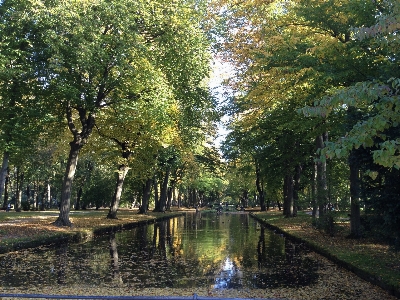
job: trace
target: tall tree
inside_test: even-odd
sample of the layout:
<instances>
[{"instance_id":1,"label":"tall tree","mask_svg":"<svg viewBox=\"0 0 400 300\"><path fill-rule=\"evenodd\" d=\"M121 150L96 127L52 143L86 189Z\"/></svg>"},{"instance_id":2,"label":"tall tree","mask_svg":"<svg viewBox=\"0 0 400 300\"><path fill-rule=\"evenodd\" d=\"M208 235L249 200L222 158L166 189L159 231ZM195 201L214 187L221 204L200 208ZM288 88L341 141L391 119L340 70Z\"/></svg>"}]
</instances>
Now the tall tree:
<instances>
[{"instance_id":1,"label":"tall tree","mask_svg":"<svg viewBox=\"0 0 400 300\"><path fill-rule=\"evenodd\" d=\"M375 72L369 67L373 61L373 57L364 51L362 44L358 44L351 37L351 27L372 24L376 10L375 4L362 1L334 1L300 0L298 1L249 1L245 2L229 1L218 1L217 19L225 30L219 44L223 51L223 58L233 64L237 71L227 84L236 92L230 108L236 118L232 121L239 124L238 128L251 128L250 123L253 128L262 128L259 123L272 124L265 130L269 139L259 140L258 147L268 146L264 148L270 152L278 137L284 147L280 147L280 153L274 153L273 159L285 153L300 159L300 163L307 164L311 151L309 146L299 151L289 151L301 145L310 145L315 138L336 125L334 119L329 119L326 124L317 118L307 120L302 116L294 117L294 111L323 97L326 91L341 86L348 86L354 83L354 78L366 78ZM284 187L290 187L298 162L293 166L289 160L279 162L285 166L286 172L280 172L282 178L286 178ZM269 121L273 115L283 115L282 110L286 117L274 123ZM319 186L326 186L324 174L319 174ZM269 164L269 168L277 172L281 167ZM285 199L291 204L291 195L286 195ZM319 173L325 173L324 168L319 168ZM291 194L291 187L284 190ZM274 133L271 127L276 127ZM265 140L270 141L268 145Z\"/></svg>"},{"instance_id":2,"label":"tall tree","mask_svg":"<svg viewBox=\"0 0 400 300\"><path fill-rule=\"evenodd\" d=\"M0 172L0 198L3 192L7 169L10 160L17 161L22 166L24 158L33 148L39 134L43 129L43 124L50 118L41 110L40 100L43 96L43 91L39 87L37 76L40 75L36 64L41 58L41 54L37 52L37 48L42 46L43 41L37 36L38 26L26 11L31 11L35 5L29 1L10 1L6 0L0 2L0 117L0 148L2 152L2 162Z\"/></svg>"},{"instance_id":3,"label":"tall tree","mask_svg":"<svg viewBox=\"0 0 400 300\"><path fill-rule=\"evenodd\" d=\"M151 85L143 85L143 78L147 78L154 68L153 59L157 53L156 43L163 44L167 47L175 47L179 41L174 40L172 27L168 35L164 34L162 29L168 26L160 17L163 10L174 12L175 4L160 2L127 1L100 1L96 2L76 1L57 3L42 3L42 6L30 12L34 17L48 46L37 50L45 53L48 57L40 64L46 76L44 87L51 95L48 99L48 110L51 114L63 116L72 135L72 140L69 145L70 151L63 181L60 214L55 224L62 226L71 226L69 216L72 184L80 151L87 143L91 135L100 111L107 107L117 107L134 101L136 96L147 89L151 89ZM169 60L179 62L179 55ZM174 21L175 13L168 17ZM189 9L195 8L189 4ZM149 31L155 30L154 34Z\"/></svg>"}]
</instances>

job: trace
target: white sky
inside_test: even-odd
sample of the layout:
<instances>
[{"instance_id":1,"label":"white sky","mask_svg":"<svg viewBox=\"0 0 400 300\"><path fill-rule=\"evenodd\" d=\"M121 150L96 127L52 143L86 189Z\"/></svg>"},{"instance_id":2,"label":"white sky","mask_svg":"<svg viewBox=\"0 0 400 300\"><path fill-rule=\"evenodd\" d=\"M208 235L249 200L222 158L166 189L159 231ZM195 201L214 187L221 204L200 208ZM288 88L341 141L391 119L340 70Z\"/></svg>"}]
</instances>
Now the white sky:
<instances>
[{"instance_id":1,"label":"white sky","mask_svg":"<svg viewBox=\"0 0 400 300\"><path fill-rule=\"evenodd\" d=\"M232 75L232 67L228 63L224 62L220 59L218 57L214 57L212 68L212 72L210 80L210 86L218 100L220 102L224 101L223 96L227 89L222 86L222 81L228 78ZM216 140L214 141L215 145L219 148L220 144L225 138L225 137L228 132L222 124L227 121L229 117L224 116L221 121L223 121L219 125L218 136Z\"/></svg>"}]
</instances>

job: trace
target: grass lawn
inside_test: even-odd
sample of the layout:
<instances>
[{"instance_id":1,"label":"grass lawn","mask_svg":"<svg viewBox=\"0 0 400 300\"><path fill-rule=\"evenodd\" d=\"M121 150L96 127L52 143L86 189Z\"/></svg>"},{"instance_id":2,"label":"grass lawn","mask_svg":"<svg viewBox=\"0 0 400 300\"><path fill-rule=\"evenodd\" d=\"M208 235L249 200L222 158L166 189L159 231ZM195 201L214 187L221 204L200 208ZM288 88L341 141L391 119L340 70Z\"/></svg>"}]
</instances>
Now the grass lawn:
<instances>
[{"instance_id":1,"label":"grass lawn","mask_svg":"<svg viewBox=\"0 0 400 300\"><path fill-rule=\"evenodd\" d=\"M111 228L117 229L122 229L128 226L142 222L151 222L158 218L171 217L180 213L183 211L175 211L164 213L156 213L150 212L145 215L138 214L138 210L128 210L120 209L117 215L118 219L106 219L108 210L96 210L70 211L70 219L73 224L72 228L66 227L58 227L51 224L57 219L59 213L57 210L17 212L13 211L8 212L0 211L0 253L2 253L27 247L32 247L44 244L54 243L59 239L84 240L89 239L96 233Z\"/></svg>"}]
</instances>

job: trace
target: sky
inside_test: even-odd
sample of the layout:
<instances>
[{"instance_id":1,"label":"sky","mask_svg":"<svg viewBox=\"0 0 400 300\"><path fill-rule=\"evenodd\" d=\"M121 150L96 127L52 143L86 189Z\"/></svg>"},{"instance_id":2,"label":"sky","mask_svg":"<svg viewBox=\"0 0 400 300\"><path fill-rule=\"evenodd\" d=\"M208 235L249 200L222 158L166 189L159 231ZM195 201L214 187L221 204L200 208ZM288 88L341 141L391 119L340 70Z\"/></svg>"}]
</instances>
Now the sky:
<instances>
[{"instance_id":1,"label":"sky","mask_svg":"<svg viewBox=\"0 0 400 300\"><path fill-rule=\"evenodd\" d=\"M226 90L222 85L223 80L229 78L233 73L232 68L228 63L224 62L220 59L218 57L214 57L212 68L212 73L210 79L210 87L214 92L214 94L217 98L219 103L220 102L224 101L223 95ZM214 142L217 148L219 148L220 144L224 140L226 135L227 135L228 131L223 124L223 123L228 121L228 116L223 116L218 126L218 137Z\"/></svg>"}]
</instances>

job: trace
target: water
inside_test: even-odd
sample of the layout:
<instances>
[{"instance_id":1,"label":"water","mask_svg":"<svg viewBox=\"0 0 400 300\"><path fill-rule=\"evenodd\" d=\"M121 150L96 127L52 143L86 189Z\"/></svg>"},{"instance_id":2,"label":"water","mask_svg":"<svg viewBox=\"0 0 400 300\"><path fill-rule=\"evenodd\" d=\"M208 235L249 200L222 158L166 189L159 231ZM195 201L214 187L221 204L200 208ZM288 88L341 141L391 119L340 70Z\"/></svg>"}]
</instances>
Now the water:
<instances>
[{"instance_id":1,"label":"water","mask_svg":"<svg viewBox=\"0 0 400 300\"><path fill-rule=\"evenodd\" d=\"M293 243L281 235L266 229L246 213L224 213L220 215L213 213L192 213L185 216L125 231L97 237L91 242L76 244L72 243L26 250L0 255L0 285L4 291L21 291L25 293L35 293L88 294L101 293L125 295L134 293L166 295L177 294L182 290L182 295L190 295L195 291L204 295L229 295L229 297L240 297L306 299L395 299L383 291L362 280L353 274L340 268L328 260L308 250L301 244Z\"/></svg>"},{"instance_id":2,"label":"water","mask_svg":"<svg viewBox=\"0 0 400 300\"><path fill-rule=\"evenodd\" d=\"M82 244L64 244L57 247L44 247L7 254L0 257L0 282L2 286L22 287L42 285L69 285L79 282L90 282L95 285L112 284L123 284L131 287L178 288L210 287L215 289L238 288L265 288L271 286L295 286L311 284L318 278L316 271L318 263L307 257L308 251L300 245L293 244L283 237L265 229L247 214L243 213L215 215L198 213L136 228L131 230L98 237L93 241Z\"/></svg>"}]
</instances>

